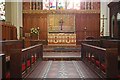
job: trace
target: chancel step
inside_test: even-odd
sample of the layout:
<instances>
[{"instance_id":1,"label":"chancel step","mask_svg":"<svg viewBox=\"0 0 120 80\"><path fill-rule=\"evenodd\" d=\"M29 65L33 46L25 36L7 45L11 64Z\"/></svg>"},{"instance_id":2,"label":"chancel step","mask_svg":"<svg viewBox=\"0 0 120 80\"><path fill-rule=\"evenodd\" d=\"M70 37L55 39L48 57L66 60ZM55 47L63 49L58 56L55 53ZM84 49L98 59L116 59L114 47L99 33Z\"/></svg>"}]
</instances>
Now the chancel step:
<instances>
[{"instance_id":1,"label":"chancel step","mask_svg":"<svg viewBox=\"0 0 120 80\"><path fill-rule=\"evenodd\" d=\"M43 60L47 61L47 60L60 61L70 61L74 60L79 61L81 57L80 52L44 52L43 55Z\"/></svg>"},{"instance_id":2,"label":"chancel step","mask_svg":"<svg viewBox=\"0 0 120 80\"><path fill-rule=\"evenodd\" d=\"M49 46L44 46L44 52L80 52L80 46L76 46L75 44L75 46L71 45L72 46L66 45L61 45L63 46L59 45L47 45Z\"/></svg>"}]
</instances>

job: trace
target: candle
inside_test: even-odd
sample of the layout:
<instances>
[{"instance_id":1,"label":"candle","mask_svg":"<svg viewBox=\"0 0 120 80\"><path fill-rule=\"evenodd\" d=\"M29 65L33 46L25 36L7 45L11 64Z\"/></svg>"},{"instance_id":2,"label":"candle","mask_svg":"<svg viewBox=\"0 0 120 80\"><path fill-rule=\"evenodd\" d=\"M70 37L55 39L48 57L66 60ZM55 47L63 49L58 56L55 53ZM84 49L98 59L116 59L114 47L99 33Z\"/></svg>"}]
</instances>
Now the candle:
<instances>
[{"instance_id":1,"label":"candle","mask_svg":"<svg viewBox=\"0 0 120 80\"><path fill-rule=\"evenodd\" d=\"M39 27L38 28L39 30Z\"/></svg>"}]
</instances>

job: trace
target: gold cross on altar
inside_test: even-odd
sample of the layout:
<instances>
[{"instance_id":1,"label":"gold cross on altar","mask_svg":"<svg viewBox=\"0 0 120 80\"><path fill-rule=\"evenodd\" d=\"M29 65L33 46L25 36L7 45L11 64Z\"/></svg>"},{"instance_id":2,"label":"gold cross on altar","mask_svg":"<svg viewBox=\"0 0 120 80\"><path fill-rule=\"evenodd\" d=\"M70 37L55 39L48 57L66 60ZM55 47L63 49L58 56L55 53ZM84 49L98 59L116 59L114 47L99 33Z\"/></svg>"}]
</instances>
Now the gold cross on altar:
<instances>
[{"instance_id":1,"label":"gold cross on altar","mask_svg":"<svg viewBox=\"0 0 120 80\"><path fill-rule=\"evenodd\" d=\"M104 14L103 17L100 19L103 20L102 23L102 30L100 34L103 36L104 36L104 21L108 19L104 17Z\"/></svg>"},{"instance_id":2,"label":"gold cross on altar","mask_svg":"<svg viewBox=\"0 0 120 80\"><path fill-rule=\"evenodd\" d=\"M62 27L64 22L62 18L61 17L60 22L59 20L61 31L62 29Z\"/></svg>"}]
</instances>

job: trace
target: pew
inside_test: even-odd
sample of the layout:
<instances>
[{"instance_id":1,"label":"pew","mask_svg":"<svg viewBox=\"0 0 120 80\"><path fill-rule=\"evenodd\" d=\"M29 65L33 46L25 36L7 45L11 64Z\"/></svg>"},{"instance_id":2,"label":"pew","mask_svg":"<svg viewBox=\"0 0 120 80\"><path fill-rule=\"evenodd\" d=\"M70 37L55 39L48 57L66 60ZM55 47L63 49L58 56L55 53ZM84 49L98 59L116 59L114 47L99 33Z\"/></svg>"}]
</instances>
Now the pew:
<instances>
[{"instance_id":1,"label":"pew","mask_svg":"<svg viewBox=\"0 0 120 80\"><path fill-rule=\"evenodd\" d=\"M40 44L47 45L47 41L45 40L30 40L31 47L32 46L38 44Z\"/></svg>"},{"instance_id":2,"label":"pew","mask_svg":"<svg viewBox=\"0 0 120 80\"><path fill-rule=\"evenodd\" d=\"M118 59L117 61L118 55L118 51L117 53L118 49L116 48L104 48L88 44L84 43L82 43L81 46L81 57L83 62L85 62L85 64L86 64L94 71L102 78L110 78L118 75Z\"/></svg>"},{"instance_id":3,"label":"pew","mask_svg":"<svg viewBox=\"0 0 120 80\"><path fill-rule=\"evenodd\" d=\"M41 44L37 44L39 45L30 46L32 47L25 48L21 50L22 49L14 49L13 52L10 57L11 57L10 60L10 78L23 78L31 71L34 66L32 65L35 65L36 62L40 60L40 62L43 58L43 45Z\"/></svg>"},{"instance_id":4,"label":"pew","mask_svg":"<svg viewBox=\"0 0 120 80\"><path fill-rule=\"evenodd\" d=\"M0 52L5 55L5 61L4 59L5 65L5 73L4 78L10 78L10 61L12 50L13 49L22 49L23 47L23 41L19 40L6 40L4 41L0 41L0 48L1 46Z\"/></svg>"},{"instance_id":5,"label":"pew","mask_svg":"<svg viewBox=\"0 0 120 80\"><path fill-rule=\"evenodd\" d=\"M101 39L97 40L79 40L79 45L81 45L83 43L91 44L92 45L106 48L118 48L118 46L120 42L120 40L117 40L113 39L115 40L111 39L107 40L108 39Z\"/></svg>"},{"instance_id":6,"label":"pew","mask_svg":"<svg viewBox=\"0 0 120 80\"><path fill-rule=\"evenodd\" d=\"M3 79L16 78L22 78L26 76L29 71L33 68L36 62L43 59L43 52L42 54L43 50L43 45L41 44L37 44L39 45L35 45L27 48L22 49L16 48L15 49L11 49L11 52L8 59L4 53L5 56L3 61L4 63L4 70L2 79L3 77Z\"/></svg>"},{"instance_id":7,"label":"pew","mask_svg":"<svg viewBox=\"0 0 120 80\"><path fill-rule=\"evenodd\" d=\"M100 40L94 40L96 39L92 40L78 40L77 45L82 45L80 44L85 43L93 45L100 46Z\"/></svg>"},{"instance_id":8,"label":"pew","mask_svg":"<svg viewBox=\"0 0 120 80\"><path fill-rule=\"evenodd\" d=\"M40 44L47 45L47 41L45 40L33 40L27 39L23 39L24 44L24 48L38 44Z\"/></svg>"},{"instance_id":9,"label":"pew","mask_svg":"<svg viewBox=\"0 0 120 80\"><path fill-rule=\"evenodd\" d=\"M0 41L0 43L2 47L2 48L1 52L5 54L7 56L5 57L9 56L11 55L9 54L13 52L10 50L15 49L22 49L24 44L23 45L23 41L21 40L7 40L3 41Z\"/></svg>"}]
</instances>

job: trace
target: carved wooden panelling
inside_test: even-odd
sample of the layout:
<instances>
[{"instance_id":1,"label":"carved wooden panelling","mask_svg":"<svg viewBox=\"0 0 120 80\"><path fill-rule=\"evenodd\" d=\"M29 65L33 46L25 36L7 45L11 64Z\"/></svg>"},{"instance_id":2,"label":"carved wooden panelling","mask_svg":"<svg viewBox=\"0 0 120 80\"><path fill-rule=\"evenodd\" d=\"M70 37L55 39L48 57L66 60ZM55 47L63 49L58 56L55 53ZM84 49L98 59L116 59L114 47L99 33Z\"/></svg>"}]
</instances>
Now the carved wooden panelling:
<instances>
[{"instance_id":1,"label":"carved wooden panelling","mask_svg":"<svg viewBox=\"0 0 120 80\"><path fill-rule=\"evenodd\" d=\"M98 13L88 13L84 14L75 14L75 19L74 21L74 17L73 19L70 19L71 17L67 19L65 18L64 17L65 21L68 20L68 21L64 23L69 26L70 26L71 23L75 21L75 25L75 27L70 27L73 28L74 28L73 30L74 32L74 29L75 29L76 35L76 41L85 39L86 38L90 36L94 37L95 38L99 38L100 34L100 14ZM30 33L30 29L33 27L39 27L40 29L40 39L45 40L47 40L48 35L47 37L49 27L55 25L55 26L58 25L59 20L58 16L55 17L56 19L51 19L50 21L53 22L49 24L49 19L47 16L49 15L46 14L25 14L23 15L24 19L23 17L24 23L24 33ZM56 23L54 22L57 21ZM58 21L57 19L58 18Z\"/></svg>"},{"instance_id":2,"label":"carved wooden panelling","mask_svg":"<svg viewBox=\"0 0 120 80\"><path fill-rule=\"evenodd\" d=\"M34 27L34 28L38 28L39 26L40 31L39 38L43 40L46 40L47 36L47 15L45 14L23 14L23 25L24 29L23 27L24 31L24 35L26 33L30 33L30 29ZM29 37L30 37L30 36L29 35Z\"/></svg>"},{"instance_id":3,"label":"carved wooden panelling","mask_svg":"<svg viewBox=\"0 0 120 80\"><path fill-rule=\"evenodd\" d=\"M99 38L100 32L100 20L99 22L100 18L100 14L77 14L76 17L76 34L77 38L76 36L77 40L81 40L85 39L90 36L94 37L95 38Z\"/></svg>"}]
</instances>

